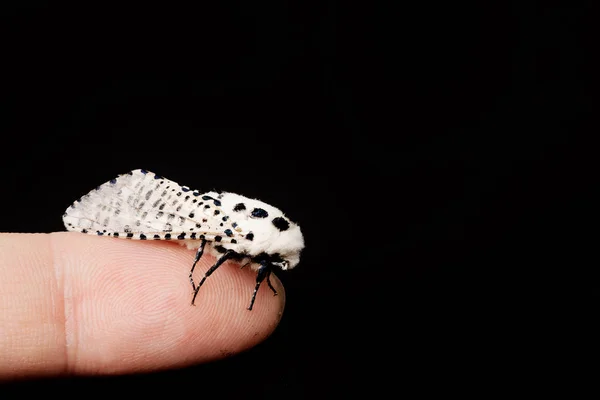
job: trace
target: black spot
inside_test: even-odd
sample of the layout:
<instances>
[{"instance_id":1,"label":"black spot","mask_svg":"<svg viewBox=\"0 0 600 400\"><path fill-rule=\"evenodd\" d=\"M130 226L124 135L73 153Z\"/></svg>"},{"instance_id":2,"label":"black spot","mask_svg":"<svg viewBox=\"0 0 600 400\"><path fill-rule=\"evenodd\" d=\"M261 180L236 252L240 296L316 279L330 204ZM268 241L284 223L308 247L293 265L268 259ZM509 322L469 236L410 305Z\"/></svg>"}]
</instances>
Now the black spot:
<instances>
[{"instance_id":1,"label":"black spot","mask_svg":"<svg viewBox=\"0 0 600 400\"><path fill-rule=\"evenodd\" d=\"M200 239L204 240L205 238L205 234L204 236L203 234L199 236L199 240Z\"/></svg>"},{"instance_id":2,"label":"black spot","mask_svg":"<svg viewBox=\"0 0 600 400\"><path fill-rule=\"evenodd\" d=\"M177 239L181 240L185 239L186 234L185 233L181 233L181 234L177 236Z\"/></svg>"},{"instance_id":3,"label":"black spot","mask_svg":"<svg viewBox=\"0 0 600 400\"><path fill-rule=\"evenodd\" d=\"M146 236L144 234L140 234L140 240L146 240Z\"/></svg>"},{"instance_id":4,"label":"black spot","mask_svg":"<svg viewBox=\"0 0 600 400\"><path fill-rule=\"evenodd\" d=\"M159 175L156 175L155 173L154 179L163 179L163 177Z\"/></svg>"},{"instance_id":5,"label":"black spot","mask_svg":"<svg viewBox=\"0 0 600 400\"><path fill-rule=\"evenodd\" d=\"M183 192L187 192L191 190L187 187L184 186L181 188Z\"/></svg>"},{"instance_id":6,"label":"black spot","mask_svg":"<svg viewBox=\"0 0 600 400\"><path fill-rule=\"evenodd\" d=\"M111 233L109 231L108 236L111 236Z\"/></svg>"},{"instance_id":7,"label":"black spot","mask_svg":"<svg viewBox=\"0 0 600 400\"><path fill-rule=\"evenodd\" d=\"M281 231L285 231L290 228L288 227L290 226L288 221L285 218L281 217L277 217L272 220L273 225L279 230Z\"/></svg>"},{"instance_id":8,"label":"black spot","mask_svg":"<svg viewBox=\"0 0 600 400\"><path fill-rule=\"evenodd\" d=\"M167 240L170 240L171 239L171 235L172 234L169 233L165 234L164 238Z\"/></svg>"},{"instance_id":9,"label":"black spot","mask_svg":"<svg viewBox=\"0 0 600 400\"><path fill-rule=\"evenodd\" d=\"M162 211L159 211L156 216L157 219L162 217L164 214Z\"/></svg>"},{"instance_id":10,"label":"black spot","mask_svg":"<svg viewBox=\"0 0 600 400\"><path fill-rule=\"evenodd\" d=\"M181 210L182 206L182 204L181 204L176 208L176 212L179 212Z\"/></svg>"},{"instance_id":11,"label":"black spot","mask_svg":"<svg viewBox=\"0 0 600 400\"><path fill-rule=\"evenodd\" d=\"M186 197L185 195L184 201L186 201L190 199L190 197L188 194Z\"/></svg>"},{"instance_id":12,"label":"black spot","mask_svg":"<svg viewBox=\"0 0 600 400\"><path fill-rule=\"evenodd\" d=\"M219 210L215 210L214 212L214 216L216 216L220 214L220 211Z\"/></svg>"},{"instance_id":13,"label":"black spot","mask_svg":"<svg viewBox=\"0 0 600 400\"><path fill-rule=\"evenodd\" d=\"M225 225L222 223L219 224L221 227Z\"/></svg>"},{"instance_id":14,"label":"black spot","mask_svg":"<svg viewBox=\"0 0 600 400\"><path fill-rule=\"evenodd\" d=\"M226 216L222 217L223 222L224 221L227 221L229 217L227 216Z\"/></svg>"},{"instance_id":15,"label":"black spot","mask_svg":"<svg viewBox=\"0 0 600 400\"><path fill-rule=\"evenodd\" d=\"M230 237L233 236L233 232L229 229L227 229L223 232L227 235L226 236Z\"/></svg>"},{"instance_id":16,"label":"black spot","mask_svg":"<svg viewBox=\"0 0 600 400\"><path fill-rule=\"evenodd\" d=\"M254 237L254 234L252 233L248 233L245 237L247 240L252 241L253 241Z\"/></svg>"},{"instance_id":17,"label":"black spot","mask_svg":"<svg viewBox=\"0 0 600 400\"><path fill-rule=\"evenodd\" d=\"M97 235L100 236L104 235L103 234L103 232L99 231L97 231Z\"/></svg>"},{"instance_id":18,"label":"black spot","mask_svg":"<svg viewBox=\"0 0 600 400\"><path fill-rule=\"evenodd\" d=\"M194 214L192 211L189 215L189 218L194 218Z\"/></svg>"},{"instance_id":19,"label":"black spot","mask_svg":"<svg viewBox=\"0 0 600 400\"><path fill-rule=\"evenodd\" d=\"M114 178L110 180L110 182L111 184L115 184L116 182L116 178L115 180Z\"/></svg>"},{"instance_id":20,"label":"black spot","mask_svg":"<svg viewBox=\"0 0 600 400\"><path fill-rule=\"evenodd\" d=\"M233 211L237 212L241 211L246 210L245 204L243 203L237 203L233 209Z\"/></svg>"},{"instance_id":21,"label":"black spot","mask_svg":"<svg viewBox=\"0 0 600 400\"><path fill-rule=\"evenodd\" d=\"M128 238L132 238L133 237L133 233L127 233L126 237Z\"/></svg>"},{"instance_id":22,"label":"black spot","mask_svg":"<svg viewBox=\"0 0 600 400\"><path fill-rule=\"evenodd\" d=\"M206 196L202 196L203 201L204 200L208 200L213 199L211 196L205 195Z\"/></svg>"},{"instance_id":23,"label":"black spot","mask_svg":"<svg viewBox=\"0 0 600 400\"><path fill-rule=\"evenodd\" d=\"M170 232L174 229L172 229L172 225L170 223L166 223L168 224L165 224L165 229L162 231L166 232Z\"/></svg>"},{"instance_id":24,"label":"black spot","mask_svg":"<svg viewBox=\"0 0 600 400\"><path fill-rule=\"evenodd\" d=\"M207 221L206 217L205 219L204 217L202 220L203 223L206 223Z\"/></svg>"},{"instance_id":25,"label":"black spot","mask_svg":"<svg viewBox=\"0 0 600 400\"><path fill-rule=\"evenodd\" d=\"M161 239L159 235L156 234L153 236L154 240L160 240Z\"/></svg>"},{"instance_id":26,"label":"black spot","mask_svg":"<svg viewBox=\"0 0 600 400\"><path fill-rule=\"evenodd\" d=\"M194 231L192 234L191 232L190 238L192 239L196 239L196 234Z\"/></svg>"},{"instance_id":27,"label":"black spot","mask_svg":"<svg viewBox=\"0 0 600 400\"><path fill-rule=\"evenodd\" d=\"M218 252L220 253L224 253L228 250L221 245L216 245L218 246L214 246L214 249Z\"/></svg>"},{"instance_id":28,"label":"black spot","mask_svg":"<svg viewBox=\"0 0 600 400\"><path fill-rule=\"evenodd\" d=\"M232 225L233 228L235 228L239 225L235 222L233 222Z\"/></svg>"},{"instance_id":29,"label":"black spot","mask_svg":"<svg viewBox=\"0 0 600 400\"><path fill-rule=\"evenodd\" d=\"M196 203L197 201L197 199L193 199L193 201L191 202Z\"/></svg>"},{"instance_id":30,"label":"black spot","mask_svg":"<svg viewBox=\"0 0 600 400\"><path fill-rule=\"evenodd\" d=\"M147 174L148 171L143 169L142 169L139 171L143 174Z\"/></svg>"},{"instance_id":31,"label":"black spot","mask_svg":"<svg viewBox=\"0 0 600 400\"><path fill-rule=\"evenodd\" d=\"M221 204L220 200L216 200L216 198L213 202L215 206L221 206Z\"/></svg>"},{"instance_id":32,"label":"black spot","mask_svg":"<svg viewBox=\"0 0 600 400\"><path fill-rule=\"evenodd\" d=\"M203 207L206 209L210 208L210 204L209 206L208 204Z\"/></svg>"},{"instance_id":33,"label":"black spot","mask_svg":"<svg viewBox=\"0 0 600 400\"><path fill-rule=\"evenodd\" d=\"M119 237L119 233L118 232L114 232L116 233L113 233L114 238L115 237Z\"/></svg>"},{"instance_id":34,"label":"black spot","mask_svg":"<svg viewBox=\"0 0 600 400\"><path fill-rule=\"evenodd\" d=\"M182 195L182 192L176 192L178 193L175 195L180 196Z\"/></svg>"},{"instance_id":35,"label":"black spot","mask_svg":"<svg viewBox=\"0 0 600 400\"><path fill-rule=\"evenodd\" d=\"M82 229L81 232L82 233L87 233L87 230L86 229Z\"/></svg>"},{"instance_id":36,"label":"black spot","mask_svg":"<svg viewBox=\"0 0 600 400\"><path fill-rule=\"evenodd\" d=\"M147 199L148 201L151 196L153 192L153 190L149 190L146 194L145 197L146 201Z\"/></svg>"},{"instance_id":37,"label":"black spot","mask_svg":"<svg viewBox=\"0 0 600 400\"><path fill-rule=\"evenodd\" d=\"M199 196L201 194L198 192L194 191L192 194L195 196Z\"/></svg>"},{"instance_id":38,"label":"black spot","mask_svg":"<svg viewBox=\"0 0 600 400\"><path fill-rule=\"evenodd\" d=\"M201 228L201 225L197 223L195 226L197 227L195 228Z\"/></svg>"},{"instance_id":39,"label":"black spot","mask_svg":"<svg viewBox=\"0 0 600 400\"><path fill-rule=\"evenodd\" d=\"M222 238L221 236L215 236L215 242L221 242Z\"/></svg>"},{"instance_id":40,"label":"black spot","mask_svg":"<svg viewBox=\"0 0 600 400\"><path fill-rule=\"evenodd\" d=\"M233 244L237 244L237 241L235 239L231 239L231 243Z\"/></svg>"},{"instance_id":41,"label":"black spot","mask_svg":"<svg viewBox=\"0 0 600 400\"><path fill-rule=\"evenodd\" d=\"M255 218L264 218L268 217L268 213L266 210L259 208L254 208L251 213L251 216Z\"/></svg>"}]
</instances>

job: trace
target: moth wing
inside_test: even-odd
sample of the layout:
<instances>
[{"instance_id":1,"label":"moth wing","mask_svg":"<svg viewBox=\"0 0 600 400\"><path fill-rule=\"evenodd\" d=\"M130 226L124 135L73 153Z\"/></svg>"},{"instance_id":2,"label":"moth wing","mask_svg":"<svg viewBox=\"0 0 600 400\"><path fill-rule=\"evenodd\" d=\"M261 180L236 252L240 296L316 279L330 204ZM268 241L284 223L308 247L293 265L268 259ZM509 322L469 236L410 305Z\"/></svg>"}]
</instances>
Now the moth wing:
<instances>
[{"instance_id":1,"label":"moth wing","mask_svg":"<svg viewBox=\"0 0 600 400\"><path fill-rule=\"evenodd\" d=\"M67 230L99 235L104 235L135 238L162 239L168 238L177 239L193 239L203 235L209 240L223 233L222 212L214 213L218 209L213 200L202 200L202 194L148 171L139 169L112 179L83 196L69 207L63 216L63 221Z\"/></svg>"}]
</instances>

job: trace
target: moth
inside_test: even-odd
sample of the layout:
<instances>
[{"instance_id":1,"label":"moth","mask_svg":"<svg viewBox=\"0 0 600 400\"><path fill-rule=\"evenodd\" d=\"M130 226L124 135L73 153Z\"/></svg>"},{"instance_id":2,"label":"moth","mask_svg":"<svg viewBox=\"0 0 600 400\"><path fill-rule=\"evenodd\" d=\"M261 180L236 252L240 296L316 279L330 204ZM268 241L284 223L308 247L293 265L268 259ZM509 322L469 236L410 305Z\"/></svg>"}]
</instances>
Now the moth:
<instances>
[{"instance_id":1,"label":"moth","mask_svg":"<svg viewBox=\"0 0 600 400\"><path fill-rule=\"evenodd\" d=\"M196 252L189 276L193 291L192 305L194 305L199 290L209 276L213 273L227 260L237 261L242 268L248 265L257 273L256 282L248 310L252 310L261 283L265 280L273 293L278 295L269 278L274 269L288 270L297 266L304 246L304 239L299 226L284 215L282 211L261 201L233 193L212 191L204 193L189 188L144 169L137 169L112 179L86 194L69 206L63 216L63 221L67 230L94 235L135 240L174 240ZM206 250L218 259L206 272L197 286L192 276L195 266Z\"/></svg>"}]
</instances>

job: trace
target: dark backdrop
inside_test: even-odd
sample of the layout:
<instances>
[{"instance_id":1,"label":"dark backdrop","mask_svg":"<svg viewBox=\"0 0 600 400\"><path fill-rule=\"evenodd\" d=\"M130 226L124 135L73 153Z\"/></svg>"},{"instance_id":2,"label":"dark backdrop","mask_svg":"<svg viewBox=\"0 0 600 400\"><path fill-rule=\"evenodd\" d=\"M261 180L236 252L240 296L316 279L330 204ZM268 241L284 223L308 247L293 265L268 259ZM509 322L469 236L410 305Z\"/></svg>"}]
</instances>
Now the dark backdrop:
<instances>
[{"instance_id":1,"label":"dark backdrop","mask_svg":"<svg viewBox=\"0 0 600 400\"><path fill-rule=\"evenodd\" d=\"M588 9L583 1L566 7L523 1L494 6L480 2L408 5L393 9L383 4L256 2L188 7L167 4L142 4L30 1L0 5L2 44L1 113L2 231L43 232L62 230L62 210L91 187L132 169L145 168L199 190L218 189L242 193L277 205L302 226L308 244L300 267L282 276L289 297L284 317L273 337L247 353L216 363L187 369L133 377L68 379L16 384L0 389L11 395L42 389L47 393L119 393L126 388L136 390L165 388L180 396L306 397L351 394L361 387L369 393L391 387L399 396L413 390L475 390L481 384L492 392L530 381L542 365L551 365L590 334L577 315L597 303L598 273L585 256L594 242L583 230L594 226L586 204L595 188L595 150L584 136L598 131L593 122ZM568 341L556 332L575 331L578 341Z\"/></svg>"}]
</instances>

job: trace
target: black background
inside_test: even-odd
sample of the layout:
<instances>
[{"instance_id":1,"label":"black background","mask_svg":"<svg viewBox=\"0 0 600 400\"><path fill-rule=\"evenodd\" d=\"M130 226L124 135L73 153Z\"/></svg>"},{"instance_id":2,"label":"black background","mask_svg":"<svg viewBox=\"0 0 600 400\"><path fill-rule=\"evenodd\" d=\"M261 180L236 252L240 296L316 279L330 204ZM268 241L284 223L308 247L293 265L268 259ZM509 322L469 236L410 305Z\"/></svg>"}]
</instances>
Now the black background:
<instances>
[{"instance_id":1,"label":"black background","mask_svg":"<svg viewBox=\"0 0 600 400\"><path fill-rule=\"evenodd\" d=\"M273 336L256 348L227 360L186 369L132 377L62 379L12 384L1 389L15 395L41 389L48 393L94 393L165 388L180 396L306 397L372 393L391 387L394 393L476 391L479 385L494 392L532 381L541 371L563 371L562 357L583 354L578 349L590 333L598 291L596 264L586 258L594 245L590 208L586 207L596 185L595 147L585 137L597 133L593 104L589 2L571 2L568 7L545 2L450 2L390 7L381 3L352 5L348 2L246 2L186 7L168 3L153 4L28 1L0 6L2 55L1 106L2 232L46 232L63 230L61 214L71 202L92 187L130 169L145 168L195 189L236 191L278 206L302 226L307 245L300 267L283 275L288 301L283 320Z\"/></svg>"}]
</instances>

